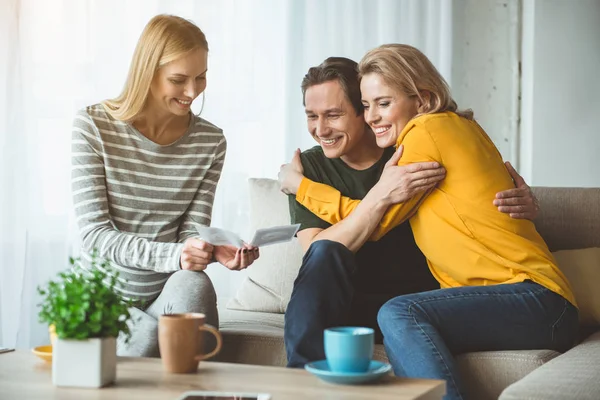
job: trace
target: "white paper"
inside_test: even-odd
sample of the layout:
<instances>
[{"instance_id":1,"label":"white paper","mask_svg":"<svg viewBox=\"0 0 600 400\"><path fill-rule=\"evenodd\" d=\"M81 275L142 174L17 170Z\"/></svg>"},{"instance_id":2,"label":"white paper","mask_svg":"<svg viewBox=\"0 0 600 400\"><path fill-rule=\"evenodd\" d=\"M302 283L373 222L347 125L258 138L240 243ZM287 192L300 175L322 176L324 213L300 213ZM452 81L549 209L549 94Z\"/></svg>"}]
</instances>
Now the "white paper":
<instances>
[{"instance_id":1,"label":"white paper","mask_svg":"<svg viewBox=\"0 0 600 400\"><path fill-rule=\"evenodd\" d=\"M251 245L257 247L263 247L268 245L290 241L294 236L298 230L301 224L296 224L294 225L281 226L275 227L262 229L258 229L255 234L250 244Z\"/></svg>"},{"instance_id":2,"label":"white paper","mask_svg":"<svg viewBox=\"0 0 600 400\"><path fill-rule=\"evenodd\" d=\"M300 223L293 225L279 226L268 228L258 229L255 233L253 238L249 243L251 246L262 247L278 243L287 242L291 240L299 229ZM224 229L212 227L199 227L197 228L200 239L215 246L226 245L230 245L241 249L244 245L244 241L235 233Z\"/></svg>"},{"instance_id":3,"label":"white paper","mask_svg":"<svg viewBox=\"0 0 600 400\"><path fill-rule=\"evenodd\" d=\"M218 228L212 227L199 227L197 228L200 238L204 241L213 245L213 246L230 245L240 248L243 247L244 244L241 238L233 232Z\"/></svg>"}]
</instances>

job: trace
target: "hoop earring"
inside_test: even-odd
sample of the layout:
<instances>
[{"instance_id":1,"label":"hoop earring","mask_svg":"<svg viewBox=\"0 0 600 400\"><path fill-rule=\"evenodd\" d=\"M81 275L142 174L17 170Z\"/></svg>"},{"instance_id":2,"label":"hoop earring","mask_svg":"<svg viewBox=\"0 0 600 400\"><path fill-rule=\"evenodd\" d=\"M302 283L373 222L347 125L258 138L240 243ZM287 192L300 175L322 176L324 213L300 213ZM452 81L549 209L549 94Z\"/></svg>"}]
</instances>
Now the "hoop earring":
<instances>
[{"instance_id":1,"label":"hoop earring","mask_svg":"<svg viewBox=\"0 0 600 400\"><path fill-rule=\"evenodd\" d=\"M203 98L202 96L202 105L200 110L197 115L195 116L200 117L204 108L205 104L205 93L203 90L202 94Z\"/></svg>"}]
</instances>

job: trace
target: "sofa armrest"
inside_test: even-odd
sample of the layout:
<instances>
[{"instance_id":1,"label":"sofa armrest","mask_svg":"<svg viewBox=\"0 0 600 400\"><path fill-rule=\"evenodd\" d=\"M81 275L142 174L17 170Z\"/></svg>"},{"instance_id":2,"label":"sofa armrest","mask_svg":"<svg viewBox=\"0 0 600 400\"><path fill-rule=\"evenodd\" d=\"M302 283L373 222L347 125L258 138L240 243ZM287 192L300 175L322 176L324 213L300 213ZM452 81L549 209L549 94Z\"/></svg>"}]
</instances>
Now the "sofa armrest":
<instances>
[{"instance_id":1,"label":"sofa armrest","mask_svg":"<svg viewBox=\"0 0 600 400\"><path fill-rule=\"evenodd\" d=\"M506 388L500 396L499 400L562 400L566 399L597 400L600 395L600 349L600 331L595 333L580 344L533 371L522 379Z\"/></svg>"}]
</instances>

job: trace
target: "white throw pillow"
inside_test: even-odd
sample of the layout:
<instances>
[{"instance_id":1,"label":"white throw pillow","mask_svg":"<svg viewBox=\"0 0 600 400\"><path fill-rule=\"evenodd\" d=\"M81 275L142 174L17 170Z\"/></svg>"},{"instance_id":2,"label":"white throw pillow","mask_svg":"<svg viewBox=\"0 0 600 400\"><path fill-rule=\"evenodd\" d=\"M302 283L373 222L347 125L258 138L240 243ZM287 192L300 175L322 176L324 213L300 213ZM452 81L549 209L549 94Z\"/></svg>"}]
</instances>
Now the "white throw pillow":
<instances>
[{"instance_id":1,"label":"white throw pillow","mask_svg":"<svg viewBox=\"0 0 600 400\"><path fill-rule=\"evenodd\" d=\"M587 249L563 250L555 252L553 254L560 269L569 281L579 308L580 320L582 325L589 326L600 325L600 248L585 248Z\"/></svg>"},{"instance_id":2,"label":"white throw pillow","mask_svg":"<svg viewBox=\"0 0 600 400\"><path fill-rule=\"evenodd\" d=\"M263 247L260 251L260 258L251 266L247 270L247 276L242 283L234 298L227 303L227 309L280 313L284 313L290 298L294 281L301 265L303 253L298 241L295 237L291 242ZM249 183L250 207L250 233L257 229L290 224L290 220L287 196L280 191L277 180L250 178Z\"/></svg>"}]
</instances>

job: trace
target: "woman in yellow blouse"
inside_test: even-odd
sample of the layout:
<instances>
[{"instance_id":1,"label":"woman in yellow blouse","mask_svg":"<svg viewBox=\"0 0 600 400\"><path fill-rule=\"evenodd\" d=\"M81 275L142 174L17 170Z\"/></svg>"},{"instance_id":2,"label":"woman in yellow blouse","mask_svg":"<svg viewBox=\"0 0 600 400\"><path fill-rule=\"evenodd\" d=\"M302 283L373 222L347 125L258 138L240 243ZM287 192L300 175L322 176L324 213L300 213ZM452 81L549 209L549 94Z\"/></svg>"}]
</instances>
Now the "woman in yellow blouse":
<instances>
[{"instance_id":1,"label":"woman in yellow blouse","mask_svg":"<svg viewBox=\"0 0 600 400\"><path fill-rule=\"evenodd\" d=\"M513 187L513 182L495 145L474 119L471 111L459 111L446 83L430 61L418 50L410 46L394 44L372 49L360 62L361 90L366 120L376 136L378 146L383 148L396 145L403 153L398 165L424 161L437 161L447 170L446 178L436 187L403 203L396 204L395 182L391 179L392 164L387 168L379 182L362 201L345 198L334 188L302 178L300 184L290 188L300 203L327 222L334 223L346 217L358 207L367 207L378 226L373 225L372 240L377 240L392 228L409 219L417 244L428 260L430 270L441 286L440 290L397 297L385 304L377 315L387 352L396 374L400 376L445 379L447 383L447 399L463 399L463 392L454 359L455 354L475 351L543 348L565 351L577 340L578 312L569 283L558 268L547 246L530 220L516 219L497 211L489 200L498 192Z\"/></svg>"}]
</instances>

